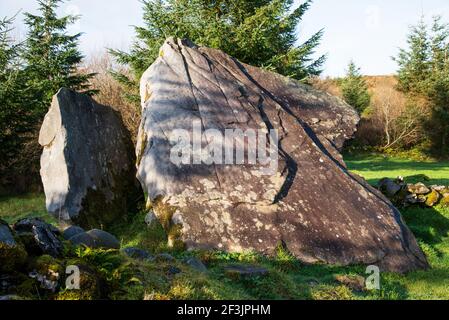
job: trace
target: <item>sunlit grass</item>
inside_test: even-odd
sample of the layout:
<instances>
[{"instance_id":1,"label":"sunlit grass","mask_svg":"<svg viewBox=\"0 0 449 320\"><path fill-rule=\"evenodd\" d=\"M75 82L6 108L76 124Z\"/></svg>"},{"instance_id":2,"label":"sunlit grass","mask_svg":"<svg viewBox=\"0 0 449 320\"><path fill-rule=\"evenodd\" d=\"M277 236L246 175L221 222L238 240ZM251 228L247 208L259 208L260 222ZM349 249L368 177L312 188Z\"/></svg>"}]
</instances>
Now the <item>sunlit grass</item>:
<instances>
[{"instance_id":1,"label":"sunlit grass","mask_svg":"<svg viewBox=\"0 0 449 320\"><path fill-rule=\"evenodd\" d=\"M108 297L112 299L141 299L145 297L155 299L349 299L360 299L364 300L379 299L449 299L449 209L440 207L432 208L413 207L402 211L405 220L417 238L431 265L431 270L413 272L406 275L385 273L381 275L381 290L356 292L337 282L336 277L344 275L351 277L366 276L364 266L343 267L322 265L305 265L300 263L286 251L280 249L276 257L270 258L250 252L240 254L210 251L201 251L187 252L180 250L172 250L167 247L167 237L161 226L147 227L144 222L145 213L141 212L130 221L109 230L120 239L122 247L137 247L148 250L152 254L167 252L178 258L177 262L169 263L151 262L145 263L134 261L116 265L114 255L120 255L119 251L109 253L91 252L87 262L111 267L103 268L108 277L115 279L117 288ZM407 178L421 174L429 177L427 184L449 184L449 163L421 162L379 156L347 157L348 167L374 184L381 178L402 176ZM43 195L27 195L0 199L0 218L12 223L21 218L29 216L45 218L48 222L53 220L46 214ZM225 276L224 268L230 264L239 264L254 265L268 269L270 274L266 277L245 279L235 279ZM204 262L209 270L207 274L201 274L181 263L182 258L195 256ZM167 271L171 264L183 271L177 275L169 275Z\"/></svg>"}]
</instances>

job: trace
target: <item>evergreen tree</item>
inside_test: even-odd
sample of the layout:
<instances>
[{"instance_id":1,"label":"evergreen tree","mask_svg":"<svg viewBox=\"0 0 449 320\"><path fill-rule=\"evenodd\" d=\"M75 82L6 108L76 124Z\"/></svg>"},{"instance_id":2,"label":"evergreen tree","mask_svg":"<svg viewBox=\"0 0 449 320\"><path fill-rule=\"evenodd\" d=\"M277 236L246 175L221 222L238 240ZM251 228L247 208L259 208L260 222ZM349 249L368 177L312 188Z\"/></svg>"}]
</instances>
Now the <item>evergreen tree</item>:
<instances>
[{"instance_id":1,"label":"evergreen tree","mask_svg":"<svg viewBox=\"0 0 449 320\"><path fill-rule=\"evenodd\" d=\"M35 103L34 108L39 118L46 112L51 101L52 96L62 87L64 87L87 93L93 93L89 88L89 79L94 75L90 74L81 74L77 73L77 67L82 61L83 57L78 48L78 42L81 34L69 35L67 31L68 26L76 21L79 17L69 15L62 17L57 16L56 11L62 0L38 0L40 15L34 15L29 13L25 13L25 22L29 28L28 33L24 58L26 65L26 72L28 80L27 85L34 90L33 95Z\"/></svg>"},{"instance_id":2,"label":"evergreen tree","mask_svg":"<svg viewBox=\"0 0 449 320\"><path fill-rule=\"evenodd\" d=\"M23 139L22 134L29 130L29 114L25 107L25 103L28 93L24 83L24 74L20 67L20 57L22 46L14 42L10 35L13 18L0 20L0 146L1 150L0 155L0 176L4 176L4 172L7 168L10 161L13 158Z\"/></svg>"},{"instance_id":3,"label":"evergreen tree","mask_svg":"<svg viewBox=\"0 0 449 320\"><path fill-rule=\"evenodd\" d=\"M364 80L359 68L355 64L352 60L348 67L346 77L342 80L340 85L341 87L343 97L346 102L357 110L359 114L362 114L365 109L369 106L371 101L371 97L368 91L368 87L366 81Z\"/></svg>"},{"instance_id":4,"label":"evergreen tree","mask_svg":"<svg viewBox=\"0 0 449 320\"><path fill-rule=\"evenodd\" d=\"M422 18L418 25L412 28L408 38L409 49L402 49L397 59L395 59L399 65L399 89L408 95L410 102L410 107L414 108L418 105L427 110L426 120L421 123L425 134L423 141L427 140L433 149L438 155L447 157L449 154L449 25L442 22L441 17L435 17L431 26L427 25Z\"/></svg>"},{"instance_id":5,"label":"evergreen tree","mask_svg":"<svg viewBox=\"0 0 449 320\"><path fill-rule=\"evenodd\" d=\"M397 58L392 58L399 64L398 81L398 86L401 91L410 93L421 94L426 89L422 86L430 76L432 71L431 64L431 41L427 26L423 16L417 25L411 27L411 31L407 38L408 49L401 49Z\"/></svg>"},{"instance_id":6,"label":"evergreen tree","mask_svg":"<svg viewBox=\"0 0 449 320\"><path fill-rule=\"evenodd\" d=\"M301 45L297 45L297 29L302 18L310 7L312 1L308 0L293 10L293 0L158 0L144 0L144 27L135 27L137 40L129 53L115 50L110 50L119 62L130 67L132 72L131 78L119 73L115 73L116 78L130 89L137 88L136 83L143 73L154 61L157 57L161 46L168 36L172 36L180 38L187 38L200 45L220 49L245 63L266 68L299 80L305 80L309 77L319 75L326 56L314 59L315 51L323 35L322 29Z\"/></svg>"}]
</instances>

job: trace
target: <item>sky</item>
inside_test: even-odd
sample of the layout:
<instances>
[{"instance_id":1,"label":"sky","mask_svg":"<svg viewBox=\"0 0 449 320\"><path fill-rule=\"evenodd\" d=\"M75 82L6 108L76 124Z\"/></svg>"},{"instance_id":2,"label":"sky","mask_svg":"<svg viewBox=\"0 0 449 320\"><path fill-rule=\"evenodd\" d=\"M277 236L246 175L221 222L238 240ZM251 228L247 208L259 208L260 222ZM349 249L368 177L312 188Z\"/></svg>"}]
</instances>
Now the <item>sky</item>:
<instances>
[{"instance_id":1,"label":"sky","mask_svg":"<svg viewBox=\"0 0 449 320\"><path fill-rule=\"evenodd\" d=\"M322 75L335 77L343 75L350 60L354 60L365 75L379 75L395 73L397 67L392 57L397 55L399 48L406 46L406 36L410 26L418 21L423 13L428 20L435 15L442 15L445 21L449 22L449 1L444 0L315 0L309 12L305 15L298 31L299 42L304 41L315 32L324 28L325 34L321 45L318 49L317 54L327 54L328 58ZM134 33L133 26L142 24L142 6L140 0L70 0L62 4L59 10L59 14L74 14L81 15L81 20L71 27L70 32L83 32L80 45L81 49L86 56L98 55L105 47L127 50L133 41ZM22 12L36 13L37 4L35 0L0 0L0 17L12 16L19 12L16 19L16 37L21 38L26 32L22 19ZM296 0L297 5L302 0Z\"/></svg>"}]
</instances>

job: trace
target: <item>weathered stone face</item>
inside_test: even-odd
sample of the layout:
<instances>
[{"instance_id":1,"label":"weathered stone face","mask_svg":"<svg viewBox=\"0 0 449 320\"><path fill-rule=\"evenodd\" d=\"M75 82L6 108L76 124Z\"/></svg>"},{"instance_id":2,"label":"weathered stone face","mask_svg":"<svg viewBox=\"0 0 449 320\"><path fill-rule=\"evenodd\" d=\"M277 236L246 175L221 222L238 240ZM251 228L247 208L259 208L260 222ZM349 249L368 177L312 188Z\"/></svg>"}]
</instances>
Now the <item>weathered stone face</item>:
<instances>
[{"instance_id":1,"label":"weathered stone face","mask_svg":"<svg viewBox=\"0 0 449 320\"><path fill-rule=\"evenodd\" d=\"M242 64L220 51L196 46L188 42L169 39L161 49L160 56L141 78L141 90L143 113L137 148L138 160L138 177L147 192L154 211L169 234L169 242L173 245L183 245L193 249L219 249L234 252L251 250L272 255L280 243L284 243L294 255L305 263L356 264L375 264L385 270L402 272L427 267L427 262L414 237L402 220L401 215L384 196L360 178L349 173L338 151L346 140L354 134L359 117L354 110L340 100L275 74ZM173 145L169 139L176 130L183 129L193 135L192 123L199 121L203 130L216 129L223 134L228 129L278 130L279 145L276 153L279 158L278 167L268 175L263 164L228 165L214 164L175 164L169 160ZM205 138L202 142L203 147L212 141Z\"/></svg>"},{"instance_id":2,"label":"weathered stone face","mask_svg":"<svg viewBox=\"0 0 449 320\"><path fill-rule=\"evenodd\" d=\"M44 148L41 160L41 175L46 195L47 210L57 218L69 224L77 224L87 228L99 227L124 219L143 194L138 182L135 178L135 161L131 140L119 116L110 107L99 105L89 97L66 89L62 89L54 96L51 108L46 116L40 132L39 142Z\"/></svg>"}]
</instances>

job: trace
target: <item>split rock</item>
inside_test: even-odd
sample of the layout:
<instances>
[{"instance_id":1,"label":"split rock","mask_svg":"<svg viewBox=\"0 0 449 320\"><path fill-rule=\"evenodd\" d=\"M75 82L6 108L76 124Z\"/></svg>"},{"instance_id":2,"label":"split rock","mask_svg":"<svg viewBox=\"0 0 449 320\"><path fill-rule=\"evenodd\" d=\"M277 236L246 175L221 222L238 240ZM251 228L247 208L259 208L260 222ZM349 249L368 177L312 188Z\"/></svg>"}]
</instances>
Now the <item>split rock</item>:
<instances>
[{"instance_id":1,"label":"split rock","mask_svg":"<svg viewBox=\"0 0 449 320\"><path fill-rule=\"evenodd\" d=\"M254 251L273 256L280 242L284 243L292 254L302 262L345 265L360 264L377 264L382 270L404 272L428 267L428 263L415 238L403 221L400 213L387 198L361 178L348 171L339 151L344 142L354 134L359 118L356 111L341 100L290 79L246 65L218 50L200 47L186 40L168 39L162 47L158 58L141 78L142 117L137 146L138 176L157 216L168 233L171 244L182 243L189 249L217 249L230 252ZM174 143L173 136L182 130L192 137L195 123L203 130L214 130L224 136L227 130L260 130L265 137L271 129L277 130L279 145L274 148L276 157L266 163L231 165L216 161L196 164L192 161L203 154L192 149L186 163L174 163L171 159ZM205 136L199 142L206 151L212 139ZM252 143L243 143L233 149L245 152Z\"/></svg>"}]
</instances>

